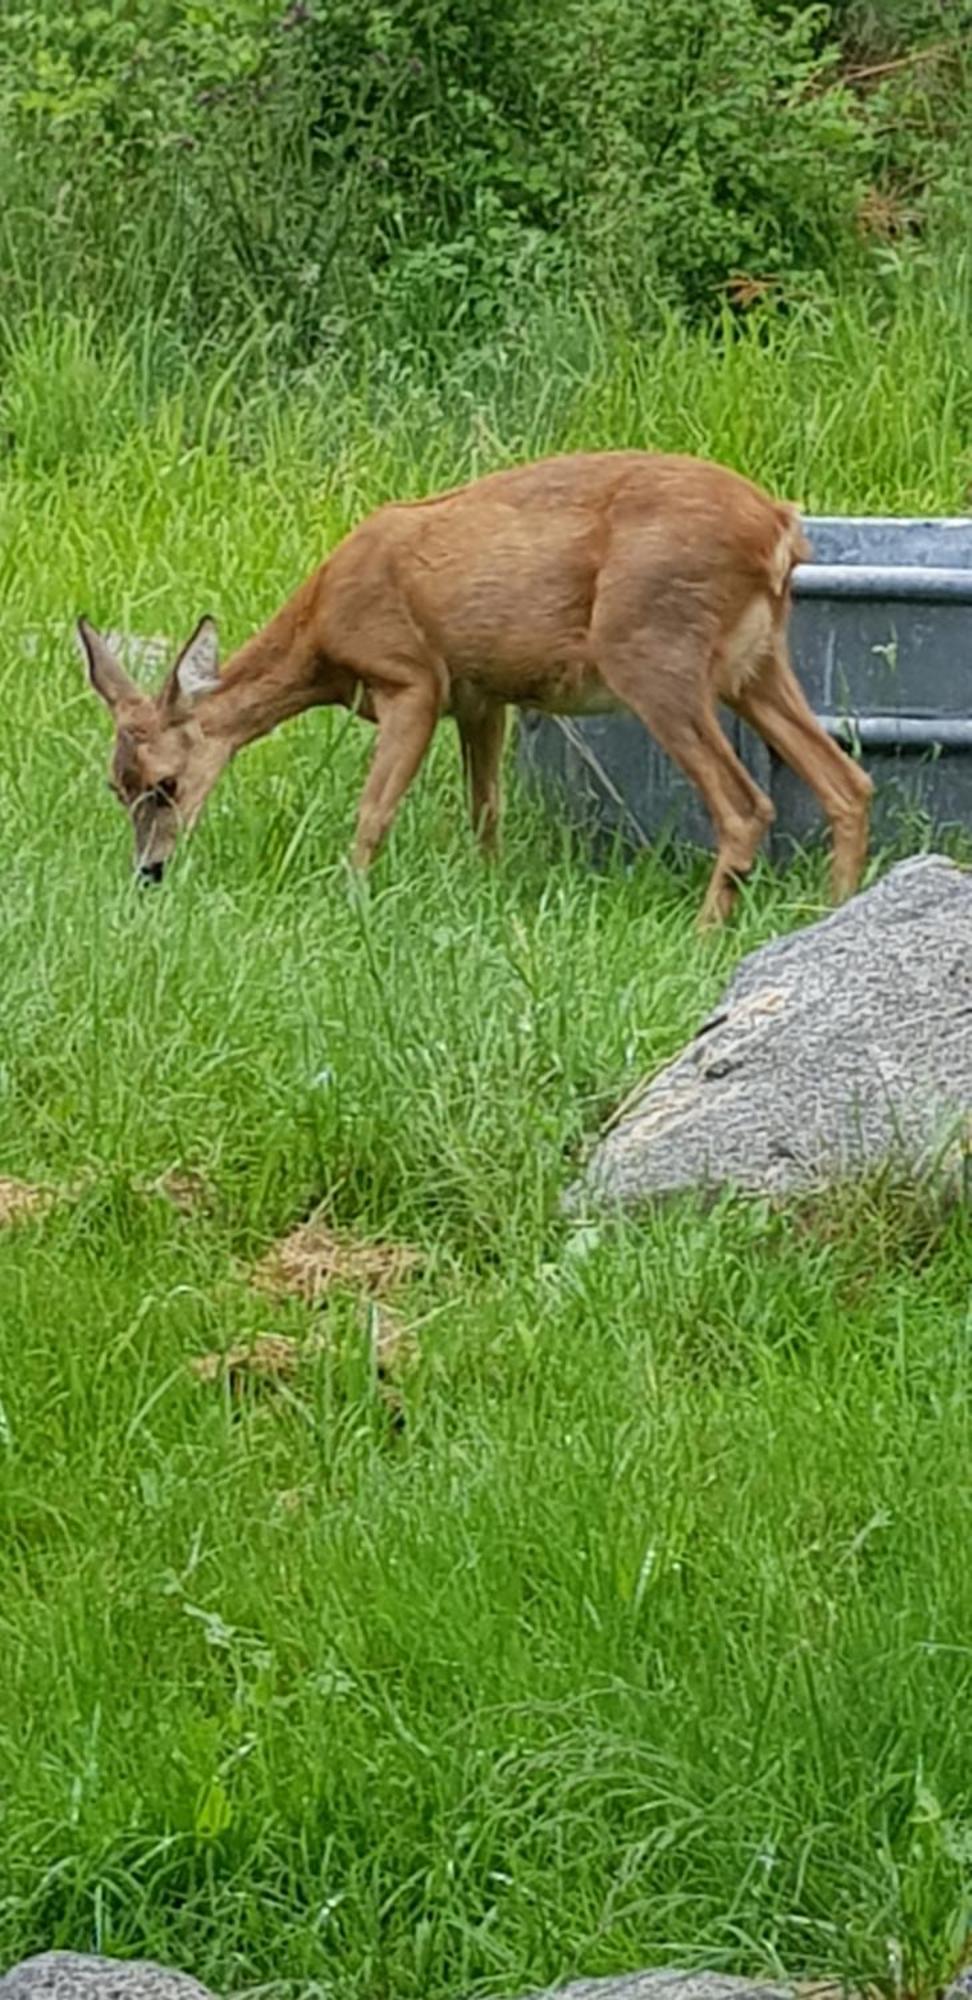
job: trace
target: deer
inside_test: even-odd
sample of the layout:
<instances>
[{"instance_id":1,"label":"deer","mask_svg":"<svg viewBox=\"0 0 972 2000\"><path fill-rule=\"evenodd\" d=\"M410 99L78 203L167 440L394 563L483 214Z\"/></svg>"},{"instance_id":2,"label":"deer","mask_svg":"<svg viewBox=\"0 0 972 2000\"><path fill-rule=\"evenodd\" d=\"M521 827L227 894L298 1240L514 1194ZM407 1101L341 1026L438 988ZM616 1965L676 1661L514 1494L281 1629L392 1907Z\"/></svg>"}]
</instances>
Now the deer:
<instances>
[{"instance_id":1,"label":"deer","mask_svg":"<svg viewBox=\"0 0 972 2000\"><path fill-rule=\"evenodd\" d=\"M133 824L136 875L144 882L160 882L181 832L193 828L219 775L241 749L312 706L343 706L376 727L375 748L358 810L351 868L366 871L378 852L443 716L452 716L457 729L474 832L486 856L498 851L503 743L509 708L575 717L618 710L634 714L698 790L714 828L716 854L699 919L705 927L725 920L774 816L774 807L730 745L717 716L720 702L743 719L816 795L832 831L832 893L837 901L857 887L868 850L871 780L820 727L791 665L787 639L793 569L812 554L795 505L775 500L735 470L693 457L618 450L563 455L493 472L428 498L382 505L353 528L272 618L220 667L215 622L203 616L154 697L132 681L107 641L81 616L76 627L91 687L110 712L115 729L109 781Z\"/></svg>"}]
</instances>

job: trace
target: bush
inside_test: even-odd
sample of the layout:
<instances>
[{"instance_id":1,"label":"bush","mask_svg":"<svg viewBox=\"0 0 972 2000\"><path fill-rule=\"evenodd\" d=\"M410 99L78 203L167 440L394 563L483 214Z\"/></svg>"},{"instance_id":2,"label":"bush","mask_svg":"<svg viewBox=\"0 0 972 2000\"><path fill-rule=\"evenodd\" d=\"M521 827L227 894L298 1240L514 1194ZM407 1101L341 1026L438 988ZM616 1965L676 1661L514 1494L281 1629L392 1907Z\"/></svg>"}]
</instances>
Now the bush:
<instances>
[{"instance_id":1,"label":"bush","mask_svg":"<svg viewBox=\"0 0 972 2000\"><path fill-rule=\"evenodd\" d=\"M414 340L512 318L550 291L595 292L638 321L673 302L700 316L719 308L726 293L796 295L862 256L858 219L874 174L893 180L900 152L919 201L916 149L928 182L939 129L959 117L961 80L944 71L946 104L919 134L880 93L858 94L841 78L830 7L768 0L565 0L558 10L524 0L289 0L133 0L124 8L35 0L8 13L0 59L0 303L15 311L25 293L127 314L149 305L186 338L281 324L306 354L340 343L357 315L386 318L396 338ZM902 13L930 19L937 9L903 0ZM908 87L926 89L927 65L920 65ZM842 10L864 30L867 9Z\"/></svg>"}]
</instances>

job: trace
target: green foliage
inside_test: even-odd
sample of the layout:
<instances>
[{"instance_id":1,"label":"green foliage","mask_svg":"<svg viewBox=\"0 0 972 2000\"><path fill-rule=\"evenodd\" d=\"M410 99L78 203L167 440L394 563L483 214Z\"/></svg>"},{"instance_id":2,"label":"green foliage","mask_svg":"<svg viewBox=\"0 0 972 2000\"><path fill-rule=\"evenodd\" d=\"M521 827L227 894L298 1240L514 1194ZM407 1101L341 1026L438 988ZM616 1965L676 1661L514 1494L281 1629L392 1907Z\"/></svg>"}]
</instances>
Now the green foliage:
<instances>
[{"instance_id":1,"label":"green foliage","mask_svg":"<svg viewBox=\"0 0 972 2000\"><path fill-rule=\"evenodd\" d=\"M860 59L881 60L941 38L957 38L972 29L972 8L967 0L830 0L830 13L834 26Z\"/></svg>"},{"instance_id":2,"label":"green foliage","mask_svg":"<svg viewBox=\"0 0 972 2000\"><path fill-rule=\"evenodd\" d=\"M792 299L866 258L856 220L871 181L906 186L909 230L923 225L943 165L966 187L960 54L922 64L878 90L856 91L842 80L833 9L765 0L567 0L555 10L531 0L295 0L284 10L280 0L138 0L63 8L59 0L13 1L0 46L0 305L16 314L26 294L125 316L148 306L195 343L255 325L283 327L305 353L340 344L365 315L412 343L518 320L542 298L568 293L611 299L622 317L649 324L663 302L711 315L735 276ZM902 30L930 36L935 9L901 14Z\"/></svg>"},{"instance_id":3,"label":"green foliage","mask_svg":"<svg viewBox=\"0 0 972 2000\"><path fill-rule=\"evenodd\" d=\"M675 1961L937 1991L963 1947L972 1879L969 1447L972 1219L890 1186L781 1216L757 1204L684 1205L572 1236L557 1199L587 1138L631 1084L675 1053L746 950L822 911L823 858L757 875L728 934L703 942L694 931L703 867L656 855L594 873L512 785L506 860L484 870L464 825L455 739L445 725L365 899L348 894L342 863L371 734L352 718L308 715L240 756L158 897L133 892L124 821L104 784L108 722L85 685L69 626L82 606L102 624L181 637L211 607L228 646L245 637L365 508L528 452L630 441L710 452L815 507L958 511L972 470L972 323L968 273L957 266L830 309L752 317L732 341L670 319L650 341L565 313L433 371L383 357L377 344L278 386L273 343L178 363L157 320L117 332L39 315L6 352L0 387L14 448L0 480L0 878L0 1171L64 1190L49 1216L0 1231L0 1965L51 1944L158 1956L207 1976L213 1989L429 2000L530 1991L553 1977ZM420 1346L396 1429L377 1394L355 1301L274 1302L247 1284L251 1260L320 1199L343 1229L416 1243L425 1259L395 1301ZM191 1378L189 1360L264 1330L325 1344L296 1380L235 1396ZM203 1173L213 1199L190 1216L142 1190L174 1166Z\"/></svg>"},{"instance_id":4,"label":"green foliage","mask_svg":"<svg viewBox=\"0 0 972 2000\"><path fill-rule=\"evenodd\" d=\"M0 796L4 916L0 974L0 1168L67 1191L47 1219L0 1232L0 1964L47 1944L160 1955L233 1990L253 1985L430 2000L673 1959L937 1990L963 1948L970 1902L969 1227L887 1187L809 1215L680 1208L572 1241L556 1214L569 1163L628 1084L673 1053L745 949L820 910L821 859L755 879L731 933L706 947L693 934L701 871L658 856L593 875L549 822L513 792L507 861L487 878L463 829L454 744L443 731L366 902L348 896L340 863L370 744L353 720L308 716L239 760L160 899L132 901L124 827L102 783L106 723L83 685L68 628L81 607L105 624L182 636L211 607L232 646L367 508L534 452L627 443L696 451L733 463L811 508L960 512L972 483L972 352L962 9L932 0L587 0L76 0L5 0L0 48ZM245 1283L248 1261L319 1199L345 1228L414 1240L426 1260L398 1303L421 1339L397 1431L377 1397L355 1302L271 1304ZM297 1381L236 1401L189 1378L188 1358L267 1328L326 1346ZM191 1218L140 1191L174 1165L204 1171L214 1201Z\"/></svg>"}]
</instances>

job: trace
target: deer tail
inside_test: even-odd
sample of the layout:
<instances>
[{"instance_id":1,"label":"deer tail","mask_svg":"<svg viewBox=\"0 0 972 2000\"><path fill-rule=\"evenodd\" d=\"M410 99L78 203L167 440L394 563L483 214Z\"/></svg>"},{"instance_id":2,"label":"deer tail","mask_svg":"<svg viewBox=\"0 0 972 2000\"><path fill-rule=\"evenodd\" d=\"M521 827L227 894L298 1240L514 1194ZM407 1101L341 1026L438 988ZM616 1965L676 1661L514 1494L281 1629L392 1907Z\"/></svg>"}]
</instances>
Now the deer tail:
<instances>
[{"instance_id":1,"label":"deer tail","mask_svg":"<svg viewBox=\"0 0 972 2000\"><path fill-rule=\"evenodd\" d=\"M777 508L779 528L770 557L770 584L775 594L780 595L786 587L793 570L798 564L812 559L812 548L804 530L798 509L790 503L780 503Z\"/></svg>"}]
</instances>

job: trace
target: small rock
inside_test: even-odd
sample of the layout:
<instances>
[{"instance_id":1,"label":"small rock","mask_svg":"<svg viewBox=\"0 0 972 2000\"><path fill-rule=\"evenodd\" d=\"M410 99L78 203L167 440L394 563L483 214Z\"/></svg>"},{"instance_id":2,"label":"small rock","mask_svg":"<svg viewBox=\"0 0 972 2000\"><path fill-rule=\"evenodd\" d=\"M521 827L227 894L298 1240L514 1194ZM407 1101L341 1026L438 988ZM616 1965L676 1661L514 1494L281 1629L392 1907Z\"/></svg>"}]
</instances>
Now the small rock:
<instances>
[{"instance_id":1,"label":"small rock","mask_svg":"<svg viewBox=\"0 0 972 2000\"><path fill-rule=\"evenodd\" d=\"M0 2000L216 2000L211 1992L190 1976L149 1961L131 1961L55 1951L24 1960L0 1977Z\"/></svg>"},{"instance_id":2,"label":"small rock","mask_svg":"<svg viewBox=\"0 0 972 2000\"><path fill-rule=\"evenodd\" d=\"M972 1995L972 1966L967 1966L958 1972L945 1994L945 2000L969 2000Z\"/></svg>"},{"instance_id":3,"label":"small rock","mask_svg":"<svg viewBox=\"0 0 972 2000\"><path fill-rule=\"evenodd\" d=\"M939 855L902 862L877 884L811 927L761 947L740 964L719 1005L679 1056L623 1104L564 1203L570 1213L692 1189L714 1192L727 1186L770 1197L821 1188L893 1163L920 1174L935 1162L966 1192L972 1184L972 875Z\"/></svg>"}]
</instances>

